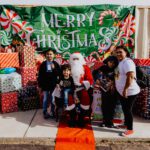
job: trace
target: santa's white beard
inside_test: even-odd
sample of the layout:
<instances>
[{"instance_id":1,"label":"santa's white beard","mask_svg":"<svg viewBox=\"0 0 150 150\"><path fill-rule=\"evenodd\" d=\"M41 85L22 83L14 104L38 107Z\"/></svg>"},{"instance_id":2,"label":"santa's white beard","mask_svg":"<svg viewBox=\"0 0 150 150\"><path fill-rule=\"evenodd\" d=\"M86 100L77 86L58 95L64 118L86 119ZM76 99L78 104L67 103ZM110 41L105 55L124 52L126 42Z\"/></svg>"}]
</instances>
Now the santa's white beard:
<instances>
[{"instance_id":1,"label":"santa's white beard","mask_svg":"<svg viewBox=\"0 0 150 150\"><path fill-rule=\"evenodd\" d=\"M76 60L76 61L71 62L71 71L74 82L74 84L80 86L81 85L80 80L81 78L84 74L84 70L83 66L80 62Z\"/></svg>"}]
</instances>

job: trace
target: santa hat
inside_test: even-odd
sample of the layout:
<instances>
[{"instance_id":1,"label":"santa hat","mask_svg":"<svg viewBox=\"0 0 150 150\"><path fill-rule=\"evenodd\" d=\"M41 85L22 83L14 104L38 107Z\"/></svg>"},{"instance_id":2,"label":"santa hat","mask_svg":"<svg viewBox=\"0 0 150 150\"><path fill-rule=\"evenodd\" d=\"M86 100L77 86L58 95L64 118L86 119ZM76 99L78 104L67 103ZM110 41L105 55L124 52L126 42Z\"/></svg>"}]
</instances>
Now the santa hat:
<instances>
[{"instance_id":1,"label":"santa hat","mask_svg":"<svg viewBox=\"0 0 150 150\"><path fill-rule=\"evenodd\" d=\"M83 56L80 52L74 52L74 53L70 55L69 63L70 62L75 61L72 59L78 58L82 65L83 63L83 65L86 64L85 60Z\"/></svg>"}]
</instances>

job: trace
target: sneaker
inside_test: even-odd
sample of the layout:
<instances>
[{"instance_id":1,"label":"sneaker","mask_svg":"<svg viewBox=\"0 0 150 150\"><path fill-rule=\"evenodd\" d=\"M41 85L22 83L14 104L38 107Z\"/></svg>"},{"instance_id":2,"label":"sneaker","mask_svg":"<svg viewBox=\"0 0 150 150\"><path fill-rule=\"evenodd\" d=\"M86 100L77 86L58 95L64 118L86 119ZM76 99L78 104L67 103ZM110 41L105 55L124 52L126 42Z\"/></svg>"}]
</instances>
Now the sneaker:
<instances>
[{"instance_id":1,"label":"sneaker","mask_svg":"<svg viewBox=\"0 0 150 150\"><path fill-rule=\"evenodd\" d=\"M79 113L81 112L80 107L77 106L76 108L76 112Z\"/></svg>"},{"instance_id":2,"label":"sneaker","mask_svg":"<svg viewBox=\"0 0 150 150\"><path fill-rule=\"evenodd\" d=\"M104 125L108 128L114 128L116 127L112 124L110 124L106 125L108 124Z\"/></svg>"},{"instance_id":3,"label":"sneaker","mask_svg":"<svg viewBox=\"0 0 150 150\"><path fill-rule=\"evenodd\" d=\"M131 135L135 132L133 130L127 130L120 135L126 137Z\"/></svg>"},{"instance_id":4,"label":"sneaker","mask_svg":"<svg viewBox=\"0 0 150 150\"><path fill-rule=\"evenodd\" d=\"M105 127L106 126L105 123L103 123L103 122L99 124L99 127Z\"/></svg>"}]
</instances>

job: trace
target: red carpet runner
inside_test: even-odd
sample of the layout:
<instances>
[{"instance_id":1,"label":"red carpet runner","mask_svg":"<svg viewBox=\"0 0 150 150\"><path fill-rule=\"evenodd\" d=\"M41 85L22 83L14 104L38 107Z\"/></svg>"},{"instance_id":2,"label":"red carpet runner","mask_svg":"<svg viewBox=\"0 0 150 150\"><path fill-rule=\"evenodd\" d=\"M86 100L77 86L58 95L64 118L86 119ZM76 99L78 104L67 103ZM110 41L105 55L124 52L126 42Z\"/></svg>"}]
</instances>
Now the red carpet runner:
<instances>
[{"instance_id":1,"label":"red carpet runner","mask_svg":"<svg viewBox=\"0 0 150 150\"><path fill-rule=\"evenodd\" d=\"M82 128L69 128L67 124L65 123L59 123L58 134L57 132L56 143L55 150L95 150L95 141L93 132L91 124L86 125L86 127L81 129Z\"/></svg>"}]
</instances>

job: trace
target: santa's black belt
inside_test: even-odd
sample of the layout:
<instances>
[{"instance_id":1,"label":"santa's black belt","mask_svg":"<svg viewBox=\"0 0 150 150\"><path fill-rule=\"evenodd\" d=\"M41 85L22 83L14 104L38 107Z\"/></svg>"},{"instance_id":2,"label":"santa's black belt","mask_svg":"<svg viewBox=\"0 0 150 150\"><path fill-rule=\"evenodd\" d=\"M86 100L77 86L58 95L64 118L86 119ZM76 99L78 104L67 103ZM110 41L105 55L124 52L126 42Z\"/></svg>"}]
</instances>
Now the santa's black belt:
<instances>
[{"instance_id":1,"label":"santa's black belt","mask_svg":"<svg viewBox=\"0 0 150 150\"><path fill-rule=\"evenodd\" d=\"M82 85L78 86L77 84L75 87L78 88L85 87Z\"/></svg>"}]
</instances>

